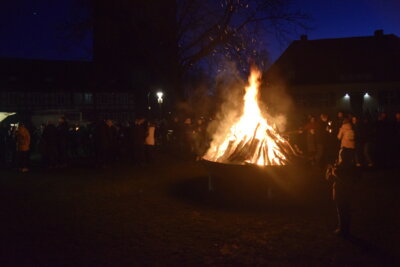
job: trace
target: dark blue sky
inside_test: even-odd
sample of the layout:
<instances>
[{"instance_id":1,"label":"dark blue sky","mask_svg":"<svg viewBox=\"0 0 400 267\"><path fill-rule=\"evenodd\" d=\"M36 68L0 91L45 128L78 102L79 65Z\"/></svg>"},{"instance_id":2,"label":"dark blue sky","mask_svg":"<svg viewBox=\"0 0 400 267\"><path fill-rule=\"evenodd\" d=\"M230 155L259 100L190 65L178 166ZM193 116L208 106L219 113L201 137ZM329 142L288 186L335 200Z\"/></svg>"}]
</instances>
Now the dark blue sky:
<instances>
[{"instance_id":1,"label":"dark blue sky","mask_svg":"<svg viewBox=\"0 0 400 267\"><path fill-rule=\"evenodd\" d=\"M92 56L88 52L88 46L91 46L91 37L88 35L85 41L80 43L72 43L67 41L65 37L66 31L62 30L65 24L72 20L75 15L71 0L13 0L0 5L0 57L11 57L34 58L55 59L78 60L90 60Z\"/></svg>"},{"instance_id":2,"label":"dark blue sky","mask_svg":"<svg viewBox=\"0 0 400 267\"><path fill-rule=\"evenodd\" d=\"M91 56L87 49L91 44L91 37L87 35L87 40L81 44L77 43L73 44L67 43L61 26L73 18L71 11L71 0L14 0L0 5L0 57L12 57L81 60L90 60ZM375 29L382 29L387 33L393 33L400 37L400 0L294 0L296 6L313 17L309 24L314 28L307 33L310 39L331 38L372 35ZM271 54L273 60L277 59L287 46L272 39L268 41ZM292 39L298 39L303 32L298 32Z\"/></svg>"},{"instance_id":3,"label":"dark blue sky","mask_svg":"<svg viewBox=\"0 0 400 267\"><path fill-rule=\"evenodd\" d=\"M307 34L309 39L339 38L344 37L373 35L374 31L378 29L383 29L385 34L393 33L400 37L400 0L301 0L295 1L297 6L304 12L312 16L312 18L309 23L313 29L303 33ZM287 45L271 40L270 51L274 61L286 49ZM294 39L299 39L300 32L298 36L293 36Z\"/></svg>"}]
</instances>

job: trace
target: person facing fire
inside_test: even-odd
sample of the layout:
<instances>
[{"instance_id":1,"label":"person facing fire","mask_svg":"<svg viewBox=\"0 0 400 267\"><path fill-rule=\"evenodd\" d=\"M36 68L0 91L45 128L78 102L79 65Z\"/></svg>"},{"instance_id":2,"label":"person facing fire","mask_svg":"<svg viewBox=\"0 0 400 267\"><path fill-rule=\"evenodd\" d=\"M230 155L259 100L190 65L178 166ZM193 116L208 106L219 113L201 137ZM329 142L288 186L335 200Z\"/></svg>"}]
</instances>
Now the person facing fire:
<instances>
[{"instance_id":1,"label":"person facing fire","mask_svg":"<svg viewBox=\"0 0 400 267\"><path fill-rule=\"evenodd\" d=\"M340 149L339 154L340 156L342 151L347 154L352 156L354 159L355 155L355 134L352 126L349 119L347 119L347 118L343 120L343 123L341 127L337 136L337 137L340 141Z\"/></svg>"},{"instance_id":2,"label":"person facing fire","mask_svg":"<svg viewBox=\"0 0 400 267\"><path fill-rule=\"evenodd\" d=\"M0 121L0 167L2 167L6 165L7 159L7 129Z\"/></svg>"},{"instance_id":3,"label":"person facing fire","mask_svg":"<svg viewBox=\"0 0 400 267\"><path fill-rule=\"evenodd\" d=\"M355 144L355 154L356 166L360 167L362 165L363 161L363 157L364 137L364 131L363 126L356 115L351 117L351 122L354 132L355 138L354 136Z\"/></svg>"},{"instance_id":4,"label":"person facing fire","mask_svg":"<svg viewBox=\"0 0 400 267\"><path fill-rule=\"evenodd\" d=\"M312 115L311 117L310 115L309 120L305 126L303 128L305 132L307 148L307 152L309 160L312 165L316 165L317 147L317 139L316 137L318 126L316 119Z\"/></svg>"},{"instance_id":5,"label":"person facing fire","mask_svg":"<svg viewBox=\"0 0 400 267\"><path fill-rule=\"evenodd\" d=\"M57 129L54 124L50 121L49 121L45 127L44 127L41 139L41 145L43 154L42 155L43 162L46 167L51 168L56 167L57 160L56 162L58 150Z\"/></svg>"},{"instance_id":6,"label":"person facing fire","mask_svg":"<svg viewBox=\"0 0 400 267\"><path fill-rule=\"evenodd\" d=\"M341 127L342 127L344 119L345 119L344 113L341 111L340 110L337 114L337 117L333 120L332 125L332 132L334 136L337 136ZM334 151L335 156L337 155L339 151L341 146L340 141L338 143L338 140L335 140Z\"/></svg>"},{"instance_id":7,"label":"person facing fire","mask_svg":"<svg viewBox=\"0 0 400 267\"><path fill-rule=\"evenodd\" d=\"M337 136L341 143L341 147L339 151L338 158L334 166L328 167L326 175L326 178L333 181L333 198L336 205L338 220L338 227L335 231L335 234L345 237L349 236L350 232L349 230L350 225L352 197L354 190L355 182L359 176L359 168L356 168L355 153L355 134L349 119L344 119L342 127L341 127Z\"/></svg>"},{"instance_id":8,"label":"person facing fire","mask_svg":"<svg viewBox=\"0 0 400 267\"><path fill-rule=\"evenodd\" d=\"M354 153L349 153L349 151L341 149L339 153L338 159L334 166L328 166L326 178L333 182L332 193L336 205L338 225L336 230L333 232L337 235L344 237L348 237L350 234L350 227L352 208L353 196L356 183L360 176L360 168L357 168L354 156Z\"/></svg>"},{"instance_id":9,"label":"person facing fire","mask_svg":"<svg viewBox=\"0 0 400 267\"><path fill-rule=\"evenodd\" d=\"M58 163L60 167L66 167L67 165L68 157L68 153L69 133L68 124L65 118L66 117L60 117L58 121L58 126L56 127L57 131L57 141L58 149L57 147L58 157Z\"/></svg>"},{"instance_id":10,"label":"person facing fire","mask_svg":"<svg viewBox=\"0 0 400 267\"><path fill-rule=\"evenodd\" d=\"M144 117L139 117L141 118L136 119L133 128L133 134L132 132L133 140L133 155L134 163L138 165L140 165L144 163L145 159L145 141L147 134L147 125L146 121Z\"/></svg>"},{"instance_id":11,"label":"person facing fire","mask_svg":"<svg viewBox=\"0 0 400 267\"><path fill-rule=\"evenodd\" d=\"M16 132L16 141L17 157L18 167L21 172L27 172L28 170L29 152L31 139L30 134L28 130L23 123L20 123L20 124L17 131Z\"/></svg>"},{"instance_id":12,"label":"person facing fire","mask_svg":"<svg viewBox=\"0 0 400 267\"><path fill-rule=\"evenodd\" d=\"M395 115L394 133L395 147L396 154L395 155L396 164L400 164L400 112L397 112Z\"/></svg>"},{"instance_id":13,"label":"person facing fire","mask_svg":"<svg viewBox=\"0 0 400 267\"><path fill-rule=\"evenodd\" d=\"M147 125L146 134L145 141L144 139L145 155L146 163L153 163L154 161L154 148L156 144L156 138L155 140L156 133L155 135L156 130L156 126L154 122L150 120Z\"/></svg>"},{"instance_id":14,"label":"person facing fire","mask_svg":"<svg viewBox=\"0 0 400 267\"><path fill-rule=\"evenodd\" d=\"M316 135L316 163L317 163L319 167L321 167L325 168L327 163L328 163L329 158L328 157L328 150L330 142L330 131L329 133L330 127L328 118L328 114L323 113L321 115L320 113L320 118L317 124Z\"/></svg>"}]
</instances>

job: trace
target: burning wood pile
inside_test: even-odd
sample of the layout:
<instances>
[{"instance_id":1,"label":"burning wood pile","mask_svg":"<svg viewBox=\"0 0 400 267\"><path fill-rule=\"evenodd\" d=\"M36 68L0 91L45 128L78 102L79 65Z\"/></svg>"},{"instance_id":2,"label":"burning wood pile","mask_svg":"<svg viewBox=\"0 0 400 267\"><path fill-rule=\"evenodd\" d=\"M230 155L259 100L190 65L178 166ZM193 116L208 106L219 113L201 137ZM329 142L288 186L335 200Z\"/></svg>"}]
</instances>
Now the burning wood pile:
<instances>
[{"instance_id":1,"label":"burning wood pile","mask_svg":"<svg viewBox=\"0 0 400 267\"><path fill-rule=\"evenodd\" d=\"M244 109L243 113L237 121L221 123L221 125L229 125L222 131L218 132L213 136L213 140L209 149L202 159L215 162L231 164L250 164L262 166L286 165L292 156L296 154L294 150L286 139L279 135L277 131L267 120L262 114L258 104L258 93L261 77L260 71L253 69L249 78L244 97Z\"/></svg>"}]
</instances>

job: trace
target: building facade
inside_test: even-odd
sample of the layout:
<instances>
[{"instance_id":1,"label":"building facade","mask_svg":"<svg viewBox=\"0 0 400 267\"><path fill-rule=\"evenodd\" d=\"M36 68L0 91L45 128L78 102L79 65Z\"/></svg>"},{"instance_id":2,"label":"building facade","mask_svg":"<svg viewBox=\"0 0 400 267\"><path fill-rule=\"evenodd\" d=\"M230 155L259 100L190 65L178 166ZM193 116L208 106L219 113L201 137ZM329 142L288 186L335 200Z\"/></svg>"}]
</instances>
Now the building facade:
<instances>
[{"instance_id":1,"label":"building facade","mask_svg":"<svg viewBox=\"0 0 400 267\"><path fill-rule=\"evenodd\" d=\"M70 114L76 114L70 119L89 121L109 118L120 121L132 120L135 115L135 97L133 93L123 90L116 89L112 91L99 90L95 82L92 62L80 62L62 61L19 59L0 59L0 111L5 112L16 112L27 116L35 114L58 113L61 115Z\"/></svg>"},{"instance_id":2,"label":"building facade","mask_svg":"<svg viewBox=\"0 0 400 267\"><path fill-rule=\"evenodd\" d=\"M384 34L382 30L378 30L371 36L330 39L308 40L307 36L302 36L300 40L294 41L266 73L266 79L271 87L279 85L285 89L292 99L295 110L304 113L312 113L344 111L357 114L368 113L374 115L379 112L394 112L400 110L400 38L392 34Z\"/></svg>"}]
</instances>

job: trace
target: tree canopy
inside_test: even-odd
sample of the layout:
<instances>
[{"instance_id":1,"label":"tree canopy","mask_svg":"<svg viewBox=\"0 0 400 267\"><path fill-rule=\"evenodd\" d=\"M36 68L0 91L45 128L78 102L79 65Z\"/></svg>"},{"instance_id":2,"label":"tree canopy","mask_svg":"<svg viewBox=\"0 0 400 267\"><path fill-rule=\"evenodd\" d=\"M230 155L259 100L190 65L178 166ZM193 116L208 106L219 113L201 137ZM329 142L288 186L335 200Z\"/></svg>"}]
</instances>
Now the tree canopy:
<instances>
[{"instance_id":1,"label":"tree canopy","mask_svg":"<svg viewBox=\"0 0 400 267\"><path fill-rule=\"evenodd\" d=\"M246 67L251 60L262 66L268 55L266 45L267 39L273 35L282 41L300 28L306 28L307 16L293 7L293 3L289 0L151 0L147 1L109 0L75 0L79 8L89 8L93 10L93 16L79 16L76 21L71 22L70 30L76 32L93 29L94 35L94 60L100 58L99 53L112 52L114 58L124 61L124 68L129 67L130 62L141 65L145 72L152 72L152 76L162 76L169 77L169 82L175 87L181 86L186 75L197 66L208 64L218 69L218 64L224 60L230 60L235 62L241 67ZM102 42L107 45L102 52L95 49ZM84 36L76 33L72 36Z\"/></svg>"}]
</instances>

